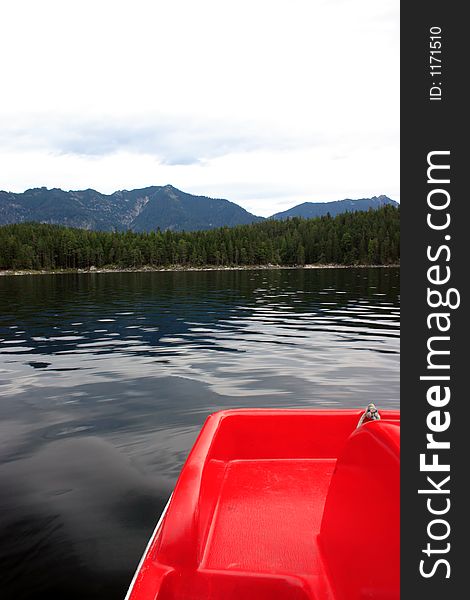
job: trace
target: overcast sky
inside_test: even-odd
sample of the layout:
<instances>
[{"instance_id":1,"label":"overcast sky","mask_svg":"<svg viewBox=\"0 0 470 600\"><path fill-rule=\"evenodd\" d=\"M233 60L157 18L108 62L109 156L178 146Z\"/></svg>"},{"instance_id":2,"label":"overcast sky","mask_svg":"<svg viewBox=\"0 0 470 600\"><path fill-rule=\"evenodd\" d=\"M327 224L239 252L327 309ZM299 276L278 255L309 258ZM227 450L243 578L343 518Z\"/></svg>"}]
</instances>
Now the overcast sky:
<instances>
[{"instance_id":1,"label":"overcast sky","mask_svg":"<svg viewBox=\"0 0 470 600\"><path fill-rule=\"evenodd\" d=\"M399 201L399 0L8 0L0 4L1 97L0 102L0 189L19 192L31 187L92 188L105 192L169 183L185 191L233 200L255 214L268 215L302 202L366 197L385 194Z\"/></svg>"}]
</instances>

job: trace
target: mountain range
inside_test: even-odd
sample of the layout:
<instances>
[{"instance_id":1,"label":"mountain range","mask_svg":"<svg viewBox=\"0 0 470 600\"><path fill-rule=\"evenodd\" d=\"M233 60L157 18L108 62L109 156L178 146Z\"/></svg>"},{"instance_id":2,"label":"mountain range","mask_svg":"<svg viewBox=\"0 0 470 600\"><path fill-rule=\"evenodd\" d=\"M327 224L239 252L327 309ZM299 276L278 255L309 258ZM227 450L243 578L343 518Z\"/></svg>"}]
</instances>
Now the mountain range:
<instances>
[{"instance_id":1,"label":"mountain range","mask_svg":"<svg viewBox=\"0 0 470 600\"><path fill-rule=\"evenodd\" d=\"M232 226L252 223L265 219L249 212L238 205L225 199L218 199L186 193L170 185L149 187L141 189L116 191L108 196L91 189L76 191L64 191L60 189L34 188L21 193L0 191L0 225L32 221L93 230L130 230L138 232L156 230L192 231L212 229L223 226ZM331 202L306 202L290 209L273 215L272 219L285 219L297 216L308 218L329 214L333 216L342 212L375 209L385 204L399 205L386 196L382 196L353 200L349 199Z\"/></svg>"},{"instance_id":2,"label":"mountain range","mask_svg":"<svg viewBox=\"0 0 470 600\"><path fill-rule=\"evenodd\" d=\"M274 214L271 218L278 219L283 219L295 217L312 218L320 216L324 216L329 213L332 217L345 212L365 211L372 209L376 209L386 204L396 206L400 205L395 201L384 195L381 195L370 198L354 199L348 199L326 202L305 202L283 212Z\"/></svg>"}]
</instances>

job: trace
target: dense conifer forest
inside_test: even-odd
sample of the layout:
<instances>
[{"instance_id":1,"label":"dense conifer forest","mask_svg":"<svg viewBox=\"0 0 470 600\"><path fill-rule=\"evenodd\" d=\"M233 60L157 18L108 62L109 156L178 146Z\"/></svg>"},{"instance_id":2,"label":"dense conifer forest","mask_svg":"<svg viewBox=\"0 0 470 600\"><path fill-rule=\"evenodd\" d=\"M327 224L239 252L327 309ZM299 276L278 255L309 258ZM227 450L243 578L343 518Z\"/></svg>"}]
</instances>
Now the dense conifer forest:
<instances>
[{"instance_id":1,"label":"dense conifer forest","mask_svg":"<svg viewBox=\"0 0 470 600\"><path fill-rule=\"evenodd\" d=\"M34 270L77 269L112 267L118 268L163 267L243 266L262 265L301 266L305 264L382 265L399 263L400 243L399 208L385 206L377 210L344 213L335 217L327 216L311 219L268 220L258 223L233 227L223 227L215 230L188 232L158 231L147 233L121 232L100 232L39 223L19 223L0 227L0 269L30 269Z\"/></svg>"}]
</instances>

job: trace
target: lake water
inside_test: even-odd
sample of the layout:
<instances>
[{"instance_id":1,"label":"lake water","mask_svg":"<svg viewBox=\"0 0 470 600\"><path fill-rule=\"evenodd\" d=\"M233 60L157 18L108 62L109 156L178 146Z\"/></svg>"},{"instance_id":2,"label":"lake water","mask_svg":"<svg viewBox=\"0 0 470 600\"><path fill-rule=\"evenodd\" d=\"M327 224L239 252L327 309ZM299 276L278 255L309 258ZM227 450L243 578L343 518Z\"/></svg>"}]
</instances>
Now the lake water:
<instances>
[{"instance_id":1,"label":"lake water","mask_svg":"<svg viewBox=\"0 0 470 600\"><path fill-rule=\"evenodd\" d=\"M372 400L381 408L399 407L399 269L373 269L334 269L88 274L0 277L0 595L3 600L31 598L105 600L122 599L150 535L200 427L210 412L229 407L363 407Z\"/></svg>"}]
</instances>

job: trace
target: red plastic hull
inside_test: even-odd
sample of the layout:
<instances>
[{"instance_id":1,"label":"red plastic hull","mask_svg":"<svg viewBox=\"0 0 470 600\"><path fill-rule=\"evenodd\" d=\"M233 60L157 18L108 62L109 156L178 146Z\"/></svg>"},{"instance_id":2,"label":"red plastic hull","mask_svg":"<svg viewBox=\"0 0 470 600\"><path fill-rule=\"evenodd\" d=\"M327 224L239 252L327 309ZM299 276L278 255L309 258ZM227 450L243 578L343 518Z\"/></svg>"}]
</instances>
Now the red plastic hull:
<instances>
[{"instance_id":1,"label":"red plastic hull","mask_svg":"<svg viewBox=\"0 0 470 600\"><path fill-rule=\"evenodd\" d=\"M166 511L150 542L128 594L128 600L218 599L313 599L350 600L370 598L399 599L399 411L381 411L382 420L365 424L356 429L362 410L277 410L249 409L218 412L208 418L183 468Z\"/></svg>"}]
</instances>

